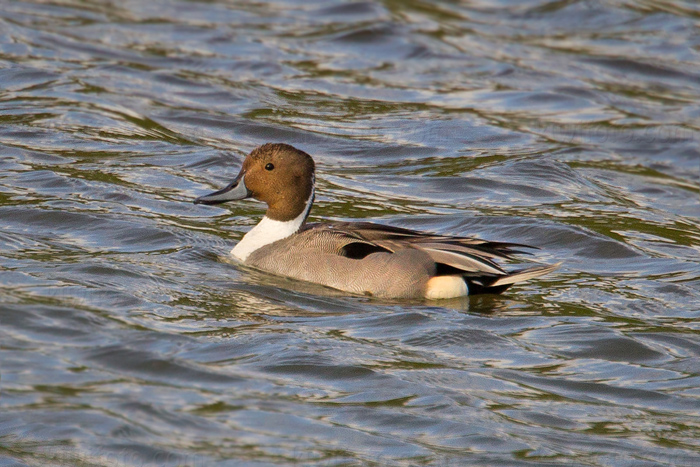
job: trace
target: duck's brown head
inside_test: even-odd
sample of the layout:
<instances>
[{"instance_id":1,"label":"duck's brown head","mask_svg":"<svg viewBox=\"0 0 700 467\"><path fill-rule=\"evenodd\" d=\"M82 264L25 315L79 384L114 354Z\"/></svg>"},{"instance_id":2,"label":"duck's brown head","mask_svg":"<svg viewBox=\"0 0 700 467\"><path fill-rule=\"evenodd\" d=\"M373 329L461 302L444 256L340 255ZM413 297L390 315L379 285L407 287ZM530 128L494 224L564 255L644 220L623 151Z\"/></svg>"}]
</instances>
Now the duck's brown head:
<instances>
[{"instance_id":1,"label":"duck's brown head","mask_svg":"<svg viewBox=\"0 0 700 467\"><path fill-rule=\"evenodd\" d=\"M268 205L266 216L271 219L282 221L293 220L306 211L314 191L315 164L308 154L287 144L277 143L267 143L253 150L245 159L240 172L233 182L221 190L195 199L194 204L217 204L251 197L264 202Z\"/></svg>"}]
</instances>

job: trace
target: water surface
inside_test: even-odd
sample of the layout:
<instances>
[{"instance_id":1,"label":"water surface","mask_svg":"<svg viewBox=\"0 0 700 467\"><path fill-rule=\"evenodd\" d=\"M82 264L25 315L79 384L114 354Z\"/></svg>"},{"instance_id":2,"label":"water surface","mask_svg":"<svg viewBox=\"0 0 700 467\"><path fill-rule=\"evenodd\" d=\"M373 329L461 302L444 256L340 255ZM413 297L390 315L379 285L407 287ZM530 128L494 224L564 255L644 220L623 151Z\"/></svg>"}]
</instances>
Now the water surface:
<instances>
[{"instance_id":1,"label":"water surface","mask_svg":"<svg viewBox=\"0 0 700 467\"><path fill-rule=\"evenodd\" d=\"M700 50L698 5L690 1L500 1L232 2L0 1L0 462L9 465L461 466L480 465L692 466L700 464ZM194 206L191 200L233 179L247 151L267 141L291 143L313 155L318 167L318 196L310 219L369 219L391 225L535 245L537 262L565 261L560 272L512 288L507 294L443 302L382 301L352 296L244 270L224 260L229 249L262 216L263 206L252 201L224 207Z\"/></svg>"}]
</instances>

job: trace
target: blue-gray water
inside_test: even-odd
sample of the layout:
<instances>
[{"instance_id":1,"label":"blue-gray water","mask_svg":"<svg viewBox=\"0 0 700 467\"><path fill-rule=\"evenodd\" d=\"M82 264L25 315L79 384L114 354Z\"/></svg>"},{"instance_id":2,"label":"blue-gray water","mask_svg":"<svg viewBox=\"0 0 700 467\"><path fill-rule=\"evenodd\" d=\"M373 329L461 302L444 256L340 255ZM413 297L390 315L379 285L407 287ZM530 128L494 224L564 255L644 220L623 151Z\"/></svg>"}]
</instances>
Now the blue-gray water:
<instances>
[{"instance_id":1,"label":"blue-gray water","mask_svg":"<svg viewBox=\"0 0 700 467\"><path fill-rule=\"evenodd\" d=\"M0 465L370 466L615 466L700 465L700 10L696 2L667 0L266 2L107 1L53 0L26 2L0 0ZM290 143L314 155L318 166L318 200L311 219L369 219L393 225L537 245L536 261L565 263L558 273L515 287L504 295L443 303L387 302L348 296L247 271L225 261L228 250L262 216L262 205L251 201L223 207L193 206L192 199L230 181L248 150L267 141Z\"/></svg>"}]
</instances>

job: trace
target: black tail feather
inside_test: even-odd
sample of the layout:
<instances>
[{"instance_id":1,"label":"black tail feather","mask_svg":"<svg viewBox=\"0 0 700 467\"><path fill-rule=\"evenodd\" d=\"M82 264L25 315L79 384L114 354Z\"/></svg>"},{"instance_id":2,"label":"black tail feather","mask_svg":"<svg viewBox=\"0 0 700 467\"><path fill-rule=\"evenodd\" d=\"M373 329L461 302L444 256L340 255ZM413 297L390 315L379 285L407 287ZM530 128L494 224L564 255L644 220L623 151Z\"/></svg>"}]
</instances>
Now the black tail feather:
<instances>
[{"instance_id":1,"label":"black tail feather","mask_svg":"<svg viewBox=\"0 0 700 467\"><path fill-rule=\"evenodd\" d=\"M478 281L467 279L465 277L465 282L467 283L468 291L469 295L490 294L501 294L513 285L513 284L500 285L496 286L491 286L482 284Z\"/></svg>"},{"instance_id":2,"label":"black tail feather","mask_svg":"<svg viewBox=\"0 0 700 467\"><path fill-rule=\"evenodd\" d=\"M515 283L538 277L549 273L557 269L562 263L557 263L552 265L537 266L513 271L505 275L496 276L464 277L470 295L483 294L501 294Z\"/></svg>"}]
</instances>

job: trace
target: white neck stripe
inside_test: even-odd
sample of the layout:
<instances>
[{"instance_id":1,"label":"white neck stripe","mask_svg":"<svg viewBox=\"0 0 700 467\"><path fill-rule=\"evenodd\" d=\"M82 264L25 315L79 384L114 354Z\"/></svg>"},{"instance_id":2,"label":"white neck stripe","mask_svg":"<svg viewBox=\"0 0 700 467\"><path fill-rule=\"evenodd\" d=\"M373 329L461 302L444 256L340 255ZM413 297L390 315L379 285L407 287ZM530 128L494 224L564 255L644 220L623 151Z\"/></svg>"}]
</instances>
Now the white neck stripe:
<instances>
[{"instance_id":1,"label":"white neck stripe","mask_svg":"<svg viewBox=\"0 0 700 467\"><path fill-rule=\"evenodd\" d=\"M307 201L304 211L294 219L289 221L278 221L264 216L260 222L244 236L238 244L231 250L231 254L239 260L244 262L250 254L262 247L290 236L297 232L307 217L312 206L314 198L315 191L312 187L312 191Z\"/></svg>"}]
</instances>

